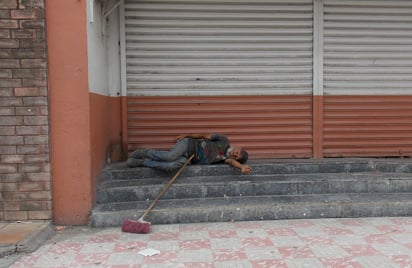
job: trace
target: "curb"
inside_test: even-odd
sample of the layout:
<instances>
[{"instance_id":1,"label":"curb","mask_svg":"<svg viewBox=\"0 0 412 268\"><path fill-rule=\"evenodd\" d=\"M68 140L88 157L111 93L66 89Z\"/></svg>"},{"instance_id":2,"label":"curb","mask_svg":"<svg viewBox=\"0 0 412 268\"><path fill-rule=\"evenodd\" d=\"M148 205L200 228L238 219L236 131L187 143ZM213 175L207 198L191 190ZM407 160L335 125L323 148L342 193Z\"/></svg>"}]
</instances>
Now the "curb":
<instances>
[{"instance_id":1,"label":"curb","mask_svg":"<svg viewBox=\"0 0 412 268\"><path fill-rule=\"evenodd\" d=\"M44 225L34 230L28 234L22 239L15 244L5 244L0 246L0 258L11 255L16 254L29 253L33 252L40 247L43 243L54 235L55 231L51 222L47 223L47 221Z\"/></svg>"}]
</instances>

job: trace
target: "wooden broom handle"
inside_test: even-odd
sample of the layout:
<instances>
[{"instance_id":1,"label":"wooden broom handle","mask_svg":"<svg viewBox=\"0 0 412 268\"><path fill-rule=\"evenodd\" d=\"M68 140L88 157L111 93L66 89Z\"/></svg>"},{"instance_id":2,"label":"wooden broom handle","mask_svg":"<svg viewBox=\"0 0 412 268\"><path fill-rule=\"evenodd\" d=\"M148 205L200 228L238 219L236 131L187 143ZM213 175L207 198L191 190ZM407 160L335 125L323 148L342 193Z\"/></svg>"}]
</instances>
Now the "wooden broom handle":
<instances>
[{"instance_id":1,"label":"wooden broom handle","mask_svg":"<svg viewBox=\"0 0 412 268\"><path fill-rule=\"evenodd\" d=\"M171 185L181 173L184 169L190 162L194 157L194 154L192 154L174 176L164 188L159 194L153 202L146 211L140 218L141 219L142 219L152 210L155 205L165 192L169 189Z\"/></svg>"}]
</instances>

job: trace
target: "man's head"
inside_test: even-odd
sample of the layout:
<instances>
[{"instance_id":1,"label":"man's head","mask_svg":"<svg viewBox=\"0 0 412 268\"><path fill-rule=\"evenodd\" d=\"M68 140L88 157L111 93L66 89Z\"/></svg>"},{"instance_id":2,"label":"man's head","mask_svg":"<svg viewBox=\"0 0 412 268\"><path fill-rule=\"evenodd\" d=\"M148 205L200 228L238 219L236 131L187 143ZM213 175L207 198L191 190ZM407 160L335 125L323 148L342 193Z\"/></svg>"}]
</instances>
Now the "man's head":
<instances>
[{"instance_id":1,"label":"man's head","mask_svg":"<svg viewBox=\"0 0 412 268\"><path fill-rule=\"evenodd\" d=\"M229 147L226 153L226 156L229 158L237 160L239 163L243 164L247 162L248 158L248 153L241 147Z\"/></svg>"}]
</instances>

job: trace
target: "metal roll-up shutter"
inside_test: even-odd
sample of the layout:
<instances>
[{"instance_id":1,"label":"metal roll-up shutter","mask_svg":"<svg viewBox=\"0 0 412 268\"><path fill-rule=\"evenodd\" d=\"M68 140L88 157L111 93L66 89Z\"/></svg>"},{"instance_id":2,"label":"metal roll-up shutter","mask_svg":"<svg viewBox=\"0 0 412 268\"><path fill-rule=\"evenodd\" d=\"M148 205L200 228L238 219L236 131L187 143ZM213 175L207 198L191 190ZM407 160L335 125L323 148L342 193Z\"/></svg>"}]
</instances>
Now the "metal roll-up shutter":
<instances>
[{"instance_id":1,"label":"metal roll-up shutter","mask_svg":"<svg viewBox=\"0 0 412 268\"><path fill-rule=\"evenodd\" d=\"M311 94L312 86L312 0L293 1L281 0L250 1L234 0L211 1L199 0L171 1L164 0L150 1L126 0L125 8L126 24L127 78L128 96L145 95L249 95L253 89L253 95L270 94Z\"/></svg>"},{"instance_id":2,"label":"metal roll-up shutter","mask_svg":"<svg viewBox=\"0 0 412 268\"><path fill-rule=\"evenodd\" d=\"M412 1L355 0L324 0L324 7L324 156L405 156L412 155L412 22Z\"/></svg>"},{"instance_id":3,"label":"metal roll-up shutter","mask_svg":"<svg viewBox=\"0 0 412 268\"><path fill-rule=\"evenodd\" d=\"M259 1L233 0L212 1L198 0L155 0L151 1L125 0L125 20L128 134L129 149L152 146L167 148L171 143L170 137L176 134L191 132L218 132L228 134L233 142L243 144L257 157L310 157L312 148L311 125L313 10L313 0L263 0Z\"/></svg>"}]
</instances>

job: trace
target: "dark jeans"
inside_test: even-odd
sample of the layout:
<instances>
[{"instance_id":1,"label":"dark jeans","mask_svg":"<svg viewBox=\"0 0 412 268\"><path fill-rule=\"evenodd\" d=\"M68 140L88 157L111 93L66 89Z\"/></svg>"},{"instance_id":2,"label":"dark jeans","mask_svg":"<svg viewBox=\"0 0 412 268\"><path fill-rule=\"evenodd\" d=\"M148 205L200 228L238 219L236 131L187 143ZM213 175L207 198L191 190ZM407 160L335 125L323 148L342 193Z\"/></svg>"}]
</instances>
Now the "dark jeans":
<instances>
[{"instance_id":1,"label":"dark jeans","mask_svg":"<svg viewBox=\"0 0 412 268\"><path fill-rule=\"evenodd\" d=\"M184 138L176 143L170 150L171 151L150 150L146 153L147 157L144 161L143 165L147 167L154 168L166 171L172 171L182 167L187 160L189 156L187 155L188 143L189 143L187 138Z\"/></svg>"}]
</instances>

